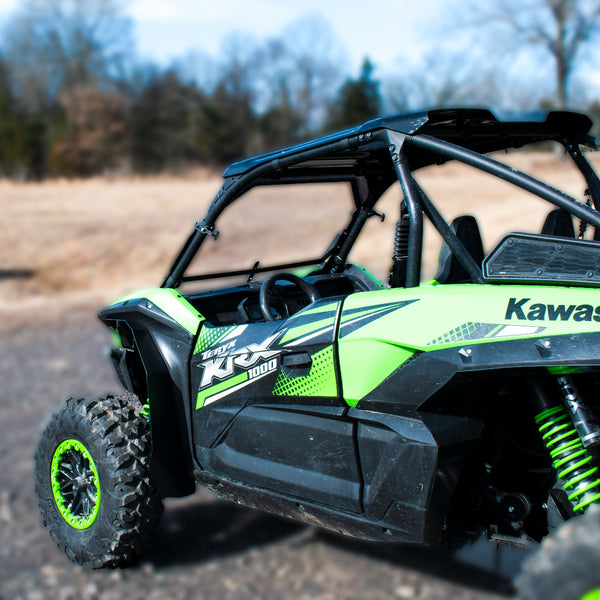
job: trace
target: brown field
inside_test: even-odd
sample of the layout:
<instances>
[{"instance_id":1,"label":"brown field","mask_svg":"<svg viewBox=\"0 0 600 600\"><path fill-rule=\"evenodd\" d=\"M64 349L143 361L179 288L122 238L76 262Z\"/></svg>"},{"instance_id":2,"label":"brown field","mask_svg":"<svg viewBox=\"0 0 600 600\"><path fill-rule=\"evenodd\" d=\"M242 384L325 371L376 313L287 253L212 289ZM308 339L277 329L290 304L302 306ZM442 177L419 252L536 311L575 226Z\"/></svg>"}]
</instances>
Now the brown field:
<instances>
[{"instance_id":1,"label":"brown field","mask_svg":"<svg viewBox=\"0 0 600 600\"><path fill-rule=\"evenodd\" d=\"M196 220L201 218L220 184L219 176L198 171L185 178L160 177L119 180L54 181L41 184L0 181L0 312L11 317L1 321L12 324L35 317L58 315L77 306L98 307L133 289L158 285ZM297 186L292 191L276 188L257 190L251 198L224 213L219 243L208 239L199 256L204 272L251 265L260 257L263 264L322 255L333 233L342 226L351 207L345 190L323 186ZM461 165L453 164L426 170L418 175L419 182L448 219L463 214L476 214L488 249L507 231L539 231L550 206L505 183ZM378 210L387 214L385 223L372 219L350 258L369 267L378 277L385 279L392 251L393 229L398 212L399 186L394 186L379 203ZM499 158L583 200L584 183L569 161L558 163L552 154L520 154ZM440 242L429 226L426 230L423 278L435 275ZM593 163L600 165L600 156L592 155Z\"/></svg>"}]
</instances>

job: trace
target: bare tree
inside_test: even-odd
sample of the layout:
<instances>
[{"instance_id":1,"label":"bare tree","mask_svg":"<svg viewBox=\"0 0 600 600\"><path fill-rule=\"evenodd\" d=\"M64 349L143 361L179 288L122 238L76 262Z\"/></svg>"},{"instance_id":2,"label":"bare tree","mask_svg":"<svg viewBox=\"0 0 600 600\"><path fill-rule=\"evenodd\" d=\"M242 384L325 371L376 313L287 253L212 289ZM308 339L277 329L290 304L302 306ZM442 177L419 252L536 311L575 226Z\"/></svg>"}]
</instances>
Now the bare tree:
<instances>
[{"instance_id":1,"label":"bare tree","mask_svg":"<svg viewBox=\"0 0 600 600\"><path fill-rule=\"evenodd\" d=\"M101 86L119 77L126 58L132 51L129 19L123 16L123 3L116 0L23 0L21 9L17 12L6 29L3 42L4 51L13 73L14 84L18 95L31 104L44 103L50 98L56 98L60 93L74 89L79 86Z\"/></svg>"},{"instance_id":2,"label":"bare tree","mask_svg":"<svg viewBox=\"0 0 600 600\"><path fill-rule=\"evenodd\" d=\"M383 91L384 103L387 111L402 112L427 108L445 108L463 105L487 107L500 110L533 110L548 100L548 91L542 76L534 74L529 75L528 81L520 81L518 85L510 85L508 81L509 77L496 61L491 61L488 56L482 56L477 52L471 52L467 55L455 49L448 49L439 47L421 57L414 63L400 57L397 61L396 72L388 74L383 81Z\"/></svg>"},{"instance_id":3,"label":"bare tree","mask_svg":"<svg viewBox=\"0 0 600 600\"><path fill-rule=\"evenodd\" d=\"M401 112L412 109L435 108L444 108L464 104L485 104L483 87L475 84L474 71L471 64L462 56L436 50L425 55L415 64L410 64L404 59L397 60L400 73L389 76L385 81L384 90L386 104L391 110ZM477 74L477 82L480 74Z\"/></svg>"},{"instance_id":4,"label":"bare tree","mask_svg":"<svg viewBox=\"0 0 600 600\"><path fill-rule=\"evenodd\" d=\"M471 15L468 19L482 29L495 45L513 56L525 48L539 52L538 57L544 55L552 60L554 64L557 108L563 108L570 104L569 91L570 82L573 74L585 57L585 51L600 34L600 2L596 0L497 0L493 2L473 2L467 12L461 4L461 13Z\"/></svg>"},{"instance_id":5,"label":"bare tree","mask_svg":"<svg viewBox=\"0 0 600 600\"><path fill-rule=\"evenodd\" d=\"M328 21L316 15L311 15L293 22L284 29L281 35L281 41L284 46L288 59L289 70L287 74L290 100L305 125L300 135L307 135L319 129L327 119L327 112L337 93L346 73L347 56Z\"/></svg>"}]
</instances>

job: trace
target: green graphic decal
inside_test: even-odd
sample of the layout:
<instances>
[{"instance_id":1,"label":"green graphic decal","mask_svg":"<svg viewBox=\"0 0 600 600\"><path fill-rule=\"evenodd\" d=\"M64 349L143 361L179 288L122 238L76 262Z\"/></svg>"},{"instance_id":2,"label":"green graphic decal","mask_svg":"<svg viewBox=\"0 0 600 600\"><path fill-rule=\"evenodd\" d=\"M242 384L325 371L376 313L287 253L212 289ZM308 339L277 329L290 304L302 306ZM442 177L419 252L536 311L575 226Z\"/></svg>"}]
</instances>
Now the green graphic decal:
<instances>
[{"instance_id":1,"label":"green graphic decal","mask_svg":"<svg viewBox=\"0 0 600 600\"><path fill-rule=\"evenodd\" d=\"M303 325L289 329L281 341L282 345L310 334L315 333L322 329L324 334L327 329L333 329L333 314L332 316L307 323Z\"/></svg>"},{"instance_id":2,"label":"green graphic decal","mask_svg":"<svg viewBox=\"0 0 600 600\"><path fill-rule=\"evenodd\" d=\"M481 323L467 322L453 329L432 341L427 344L430 345L447 344L459 342L476 340L484 338L493 331L498 328L498 324L488 323Z\"/></svg>"},{"instance_id":3,"label":"green graphic decal","mask_svg":"<svg viewBox=\"0 0 600 600\"><path fill-rule=\"evenodd\" d=\"M320 304L313 308L299 312L295 317L330 312L334 314L340 301L336 301L334 302L329 302Z\"/></svg>"},{"instance_id":4,"label":"green graphic decal","mask_svg":"<svg viewBox=\"0 0 600 600\"><path fill-rule=\"evenodd\" d=\"M54 453L51 465L51 483L54 500L61 515L68 524L74 528L82 530L91 526L95 521L100 509L100 486L98 474L95 464L89 452L82 443L74 439L67 439L60 443Z\"/></svg>"},{"instance_id":5,"label":"green graphic decal","mask_svg":"<svg viewBox=\"0 0 600 600\"><path fill-rule=\"evenodd\" d=\"M203 318L200 314L177 290L166 288L153 288L136 292L118 300L115 304L120 304L132 300L145 299L155 305L190 333L195 335L199 325Z\"/></svg>"},{"instance_id":6,"label":"green graphic decal","mask_svg":"<svg viewBox=\"0 0 600 600\"><path fill-rule=\"evenodd\" d=\"M273 395L280 396L316 396L335 397L337 394L335 375L333 367L333 346L329 346L312 355L312 363L309 374L305 376L293 377L287 377L282 371L279 375L273 389Z\"/></svg>"},{"instance_id":7,"label":"green graphic decal","mask_svg":"<svg viewBox=\"0 0 600 600\"><path fill-rule=\"evenodd\" d=\"M235 326L219 327L215 327L205 322L201 330L194 350L194 354L198 354L218 344L223 339L229 335L236 328Z\"/></svg>"},{"instance_id":8,"label":"green graphic decal","mask_svg":"<svg viewBox=\"0 0 600 600\"><path fill-rule=\"evenodd\" d=\"M372 322L382 318L384 316L394 313L403 308L418 301L418 299L378 304L369 307L345 310L341 320L340 333L340 338L345 337L368 325Z\"/></svg>"},{"instance_id":9,"label":"green graphic decal","mask_svg":"<svg viewBox=\"0 0 600 600\"><path fill-rule=\"evenodd\" d=\"M229 391L229 393L233 392L235 387L241 384L244 384L249 381L249 377L248 372L243 372L224 381L199 392L197 393L196 409L202 408L209 401L213 401L215 400L214 396L218 396L223 392Z\"/></svg>"},{"instance_id":10,"label":"green graphic decal","mask_svg":"<svg viewBox=\"0 0 600 600\"><path fill-rule=\"evenodd\" d=\"M582 596L580 600L600 600L600 588L598 588L598 589L587 592L584 596Z\"/></svg>"},{"instance_id":11,"label":"green graphic decal","mask_svg":"<svg viewBox=\"0 0 600 600\"><path fill-rule=\"evenodd\" d=\"M324 343L331 343L333 340L333 328L340 301L326 302L319 301L318 306L302 310L287 320L285 333L279 344L282 345L290 343L294 344L303 342L302 338L313 339L325 334L329 333L328 340Z\"/></svg>"}]
</instances>

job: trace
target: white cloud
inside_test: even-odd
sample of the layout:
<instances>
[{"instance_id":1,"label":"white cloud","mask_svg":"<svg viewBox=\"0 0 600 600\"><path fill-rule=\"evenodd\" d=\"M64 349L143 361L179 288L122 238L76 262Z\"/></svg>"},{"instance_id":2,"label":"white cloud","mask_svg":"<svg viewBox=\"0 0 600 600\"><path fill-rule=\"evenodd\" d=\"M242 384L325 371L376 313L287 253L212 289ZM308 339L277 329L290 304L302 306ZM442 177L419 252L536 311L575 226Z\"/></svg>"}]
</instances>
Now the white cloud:
<instances>
[{"instance_id":1,"label":"white cloud","mask_svg":"<svg viewBox=\"0 0 600 600\"><path fill-rule=\"evenodd\" d=\"M173 0L168 1L162 0L135 0L132 4L129 12L134 19L141 21L154 21L175 20L181 17L180 3Z\"/></svg>"},{"instance_id":2,"label":"white cloud","mask_svg":"<svg viewBox=\"0 0 600 600\"><path fill-rule=\"evenodd\" d=\"M0 0L0 13L7 13L12 11L16 9L17 7L17 0Z\"/></svg>"}]
</instances>

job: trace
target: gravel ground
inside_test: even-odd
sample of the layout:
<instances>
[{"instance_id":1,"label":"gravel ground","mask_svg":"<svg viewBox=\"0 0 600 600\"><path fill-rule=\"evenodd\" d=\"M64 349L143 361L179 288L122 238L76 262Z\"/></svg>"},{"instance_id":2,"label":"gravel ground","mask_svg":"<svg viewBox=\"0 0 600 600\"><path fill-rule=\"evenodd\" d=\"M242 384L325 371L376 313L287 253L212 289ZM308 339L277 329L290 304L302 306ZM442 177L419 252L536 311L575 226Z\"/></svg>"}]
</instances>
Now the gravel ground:
<instances>
[{"instance_id":1,"label":"gravel ground","mask_svg":"<svg viewBox=\"0 0 600 600\"><path fill-rule=\"evenodd\" d=\"M103 350L110 338L89 309L79 309L60 319L50 318L38 326L22 325L3 314L0 330L0 585L0 600L92 600L99 599L198 600L202 599L245 600L429 599L478 600L509 597L507 581L494 573L456 560L445 552L352 541L223 502L201 488L190 498L167 501L161 526L141 563L129 569L93 571L72 565L54 545L41 526L33 491L32 458L38 434L52 411L68 396L116 392L120 390Z\"/></svg>"}]
</instances>

